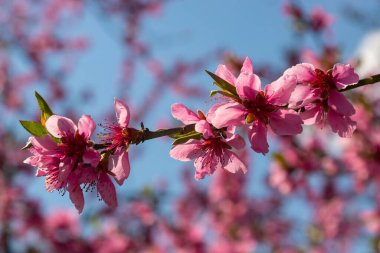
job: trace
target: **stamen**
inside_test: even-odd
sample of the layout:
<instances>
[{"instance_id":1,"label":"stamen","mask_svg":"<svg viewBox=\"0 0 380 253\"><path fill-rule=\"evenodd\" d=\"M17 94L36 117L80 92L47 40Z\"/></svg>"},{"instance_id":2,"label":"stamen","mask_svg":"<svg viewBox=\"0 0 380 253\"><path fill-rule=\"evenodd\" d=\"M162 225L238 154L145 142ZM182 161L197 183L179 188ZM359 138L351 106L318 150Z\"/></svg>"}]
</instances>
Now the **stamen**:
<instances>
[{"instance_id":1,"label":"stamen","mask_svg":"<svg viewBox=\"0 0 380 253\"><path fill-rule=\"evenodd\" d=\"M252 113L248 113L246 117L246 124L250 124L254 122L255 118L255 115Z\"/></svg>"}]
</instances>

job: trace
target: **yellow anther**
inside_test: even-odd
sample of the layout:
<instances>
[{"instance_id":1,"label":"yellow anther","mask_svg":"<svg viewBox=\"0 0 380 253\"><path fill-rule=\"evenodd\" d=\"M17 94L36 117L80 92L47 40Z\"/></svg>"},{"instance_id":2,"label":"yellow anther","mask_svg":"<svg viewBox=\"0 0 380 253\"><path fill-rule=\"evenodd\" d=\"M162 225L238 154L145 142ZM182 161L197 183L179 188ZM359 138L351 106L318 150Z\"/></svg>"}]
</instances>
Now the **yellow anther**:
<instances>
[{"instance_id":1,"label":"yellow anther","mask_svg":"<svg viewBox=\"0 0 380 253\"><path fill-rule=\"evenodd\" d=\"M245 120L246 120L246 123L249 124L253 123L255 119L255 117L253 113L248 113Z\"/></svg>"}]
</instances>

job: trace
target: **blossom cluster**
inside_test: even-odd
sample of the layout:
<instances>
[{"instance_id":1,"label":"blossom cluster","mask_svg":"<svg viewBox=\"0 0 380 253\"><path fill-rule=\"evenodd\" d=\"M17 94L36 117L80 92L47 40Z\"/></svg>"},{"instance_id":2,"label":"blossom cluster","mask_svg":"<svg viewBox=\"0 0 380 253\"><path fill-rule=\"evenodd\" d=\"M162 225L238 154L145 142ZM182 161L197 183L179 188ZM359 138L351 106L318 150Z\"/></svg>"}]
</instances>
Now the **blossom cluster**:
<instances>
[{"instance_id":1,"label":"blossom cluster","mask_svg":"<svg viewBox=\"0 0 380 253\"><path fill-rule=\"evenodd\" d=\"M83 115L78 122L77 127L71 119L62 116L52 115L46 120L45 126L48 134L38 137L30 137L29 142L31 146L28 150L33 154L23 162L38 167L36 176L45 176L45 187L47 191L51 191L58 190L64 192L68 191L71 199L78 211L82 212L84 205L83 189L87 191L96 188L99 196L111 207L117 207L116 191L110 177L114 177L117 183L122 185L125 179L128 178L130 169L127 149L129 144L128 137L129 130L127 128L129 122L130 116L128 109L121 101L115 99L115 110L118 121L118 124L107 126L110 131L105 136L105 141L111 140L112 142L107 147L108 153L100 153L94 147L94 143L89 139L97 126L90 115Z\"/></svg>"},{"instance_id":2,"label":"blossom cluster","mask_svg":"<svg viewBox=\"0 0 380 253\"><path fill-rule=\"evenodd\" d=\"M146 140L166 136L174 137L173 146L169 153L172 158L182 161L194 160L195 178L198 180L219 170L223 169L231 173L241 172L246 173L248 168L239 157L239 153L245 146L245 140L235 131L240 130L247 133L250 146L254 151L265 155L269 152L268 131L280 136L292 136L302 133L303 124L315 124L321 128L327 124L341 137L351 137L356 127L356 123L352 118L356 110L341 92L358 83L359 78L350 65L335 64L332 69L324 71L306 63L298 64L284 71L283 75L263 88L259 76L255 74L251 60L247 57L243 63L237 78L227 66L219 65L215 73L208 72L221 90L212 91L212 95L219 94L221 102L212 106L206 115L199 110L195 113L182 104L176 103L172 105L172 116L183 123L185 127L169 129L167 134L162 131L151 131L143 127L139 130L129 127L131 115L128 106L116 98L114 104L117 122L102 125L107 132L100 134L101 144L96 144L90 138L97 126L90 115L83 115L76 126L71 119L53 114L45 101L38 94L37 99L45 106L40 108L44 117L39 128L42 133L29 139L29 150L33 155L24 161L38 168L36 176L44 176L47 191L59 190L70 194L70 198L80 213L84 206L83 190L96 189L99 196L111 207L117 207L116 192L111 177L121 186L130 173L128 152L130 144L137 144ZM33 134L33 127L24 122L23 126ZM32 122L34 127L38 123Z\"/></svg>"},{"instance_id":3,"label":"blossom cluster","mask_svg":"<svg viewBox=\"0 0 380 253\"><path fill-rule=\"evenodd\" d=\"M93 252L100 253L135 252L260 252L292 253L307 252L317 253L371 251L380 252L380 201L379 197L380 137L379 132L380 112L378 87L362 86L379 82L378 32L369 33L354 56L345 50L356 44L357 34L350 33L358 23L363 31L371 24L376 24L376 9L370 2L357 6L341 2L336 7L343 7L346 21L351 20L351 27L338 37L333 34L340 26L332 27L332 23L342 24L340 17L321 8L304 9L301 1L285 1L283 12L292 19L293 39L281 45L285 58L270 55L247 71L241 70L243 60L233 52L223 52L219 49L199 55L193 50L191 59L180 53L176 59L160 59L163 37L144 35L150 23L144 20L165 13L173 1L157 0L107 0L88 2L77 0L43 0L35 1L13 0L5 1L0 12L0 22L3 28L0 34L0 104L5 118L0 126L0 252ZM112 123L95 124L96 119L105 117L99 113L80 117L78 103L63 103L79 99L82 104L93 103L97 89L70 89L73 67L80 52L87 48L92 54L102 38L98 35L88 36L93 31L70 28L83 25L83 16L96 14L96 21L120 35L114 38L124 55L119 70L121 85L112 88L122 100L115 100L116 121ZM131 127L154 112L161 118L157 105L172 94L190 99L203 97L207 85L197 85L195 74L222 56L224 62L212 76L219 89L210 93L217 104L198 112L178 103L172 104L172 113L184 126L151 131L142 125L141 131ZM147 158L154 170L170 170L149 157L152 153L143 151L151 139L166 136L175 140L169 155L180 161L194 161L196 180L212 174L203 184L192 179L192 170L182 170L181 191L172 188L180 179L171 175L155 184L142 185L141 191L136 190L131 181L137 179L154 180L156 173L146 174L141 170L130 178L130 162ZM43 196L34 191L31 165L37 167L37 175L46 181L46 191L57 191L71 198L80 213L83 209L85 192L91 191L107 204L88 208L91 199L86 199L86 215L79 216L72 210L64 210L61 205L47 207ZM42 111L41 122L22 121L23 126L33 135L22 152L19 132L12 122L21 115L36 118L26 91L32 89L32 85L42 89L53 106L64 105L59 110L65 117L52 114L42 99L37 98ZM254 91L240 92L237 83L241 72L255 75L263 85L254 84ZM139 84L141 66L150 79L142 98L129 92ZM362 79L355 85L347 85L357 80L352 70L339 70L344 55ZM276 81L286 94L281 101L266 90L276 86ZM118 193L123 199L116 200L115 183L123 185ZM127 151L141 148L135 157ZM295 66L285 71L277 66ZM179 163L186 169L194 163ZM231 22L231 27L248 25ZM91 4L97 12L87 12ZM219 4L212 9L223 11ZM289 114L285 120L280 121L283 114ZM31 152L30 157L24 161L27 152ZM113 76L114 71L102 75ZM122 101L135 106L129 108ZM224 37L230 33L223 29ZM165 36L164 41L173 39ZM113 36L112 32L103 36Z\"/></svg>"}]
</instances>

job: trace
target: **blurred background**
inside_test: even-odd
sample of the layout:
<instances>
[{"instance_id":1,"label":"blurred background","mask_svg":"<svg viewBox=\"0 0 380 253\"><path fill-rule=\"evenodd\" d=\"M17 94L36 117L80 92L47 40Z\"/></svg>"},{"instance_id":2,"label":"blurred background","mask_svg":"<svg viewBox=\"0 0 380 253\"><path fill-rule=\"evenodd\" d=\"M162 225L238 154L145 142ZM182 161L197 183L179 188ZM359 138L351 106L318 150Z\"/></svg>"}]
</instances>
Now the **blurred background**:
<instances>
[{"instance_id":1,"label":"blurred background","mask_svg":"<svg viewBox=\"0 0 380 253\"><path fill-rule=\"evenodd\" d=\"M0 130L0 252L91 252L108 253L133 252L380 252L380 211L377 194L380 163L380 138L376 135L379 119L379 88L375 86L352 92L349 96L357 106L358 131L354 138L349 140L332 135L329 128L323 130L305 127L302 135L296 138L270 139L271 152L265 156L248 149L240 154L249 166L249 174L228 174L221 171L201 181L195 181L192 162L182 163L169 157L171 139L156 139L130 148L131 174L123 186L117 187L119 207L114 210L107 208L94 191L85 193L85 209L79 216L66 194L44 191L44 178L34 177L36 169L22 163L30 152L21 150L29 136L17 120L39 120L39 109L34 97L35 89L45 98L55 113L77 120L82 114L91 114L98 124L114 120L113 101L116 96L131 107L132 126L139 128L141 122L150 129L181 126L170 114L170 105L179 101L194 110L200 109L205 113L217 100L208 96L213 82L203 70L215 71L219 64L226 64L238 73L246 55L252 59L255 71L266 84L276 79L289 67L301 62L309 62L326 71L338 62L353 64L362 78L380 72L380 2L375 0L299 1L263 1L241 0L237 1L145 0L0 0L0 110L2 117Z\"/></svg>"}]
</instances>

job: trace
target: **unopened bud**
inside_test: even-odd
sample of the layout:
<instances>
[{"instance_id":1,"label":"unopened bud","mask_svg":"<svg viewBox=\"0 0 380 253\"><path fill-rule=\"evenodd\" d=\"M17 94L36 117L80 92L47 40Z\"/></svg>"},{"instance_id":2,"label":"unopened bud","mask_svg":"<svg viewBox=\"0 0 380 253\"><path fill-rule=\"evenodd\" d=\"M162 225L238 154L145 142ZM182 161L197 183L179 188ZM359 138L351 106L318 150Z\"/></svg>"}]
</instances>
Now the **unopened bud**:
<instances>
[{"instance_id":1,"label":"unopened bud","mask_svg":"<svg viewBox=\"0 0 380 253\"><path fill-rule=\"evenodd\" d=\"M206 120L206 118L204 114L203 115L203 111L202 113L199 109L197 112L198 113L198 117L202 120Z\"/></svg>"}]
</instances>

